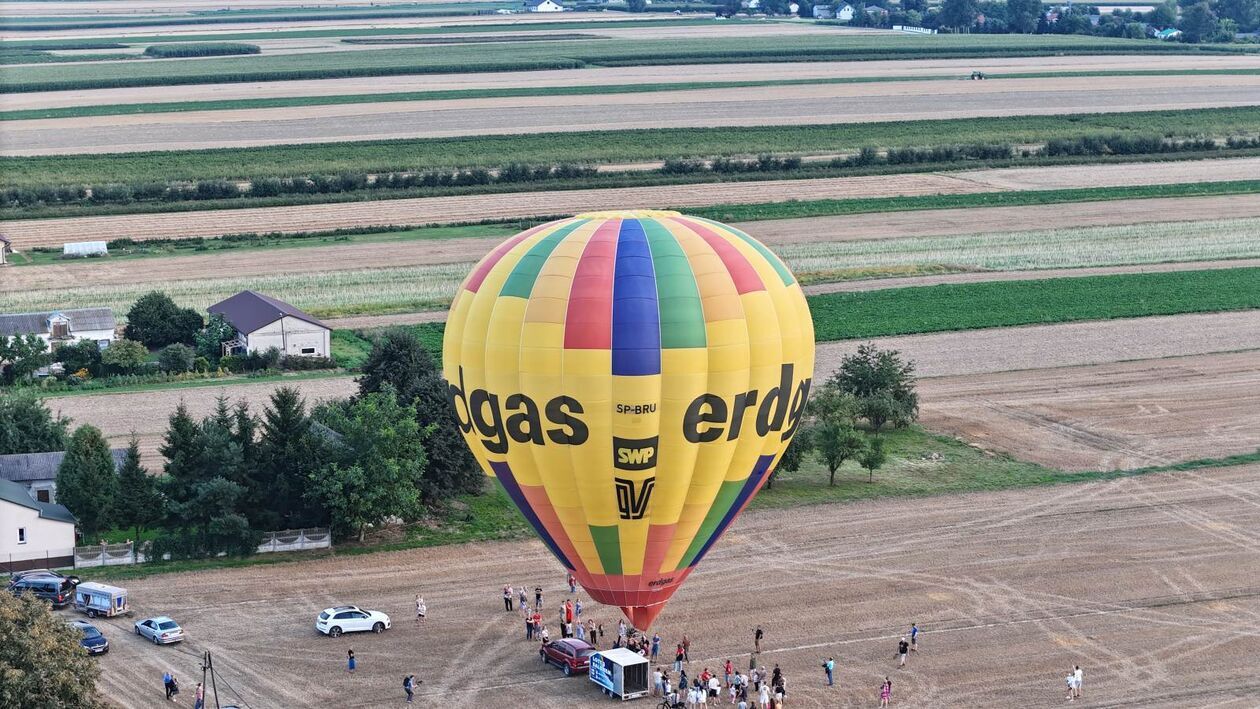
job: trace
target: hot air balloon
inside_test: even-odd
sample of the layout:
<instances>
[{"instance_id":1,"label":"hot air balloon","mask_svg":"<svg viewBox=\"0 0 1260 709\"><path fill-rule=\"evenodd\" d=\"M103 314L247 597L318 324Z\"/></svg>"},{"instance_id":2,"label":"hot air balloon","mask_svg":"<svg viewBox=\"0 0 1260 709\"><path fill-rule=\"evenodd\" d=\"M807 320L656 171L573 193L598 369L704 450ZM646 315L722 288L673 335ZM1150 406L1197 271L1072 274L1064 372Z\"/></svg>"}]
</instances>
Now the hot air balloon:
<instances>
[{"instance_id":1,"label":"hot air balloon","mask_svg":"<svg viewBox=\"0 0 1260 709\"><path fill-rule=\"evenodd\" d=\"M812 377L814 345L811 317L798 281L768 248L745 233L713 221L663 210L587 213L532 228L502 242L475 266L453 300L445 332L443 369L461 432L486 473L496 478L554 556L571 571L595 601L620 607L636 628L647 629L669 599L763 485L787 447L802 416Z\"/></svg>"}]
</instances>

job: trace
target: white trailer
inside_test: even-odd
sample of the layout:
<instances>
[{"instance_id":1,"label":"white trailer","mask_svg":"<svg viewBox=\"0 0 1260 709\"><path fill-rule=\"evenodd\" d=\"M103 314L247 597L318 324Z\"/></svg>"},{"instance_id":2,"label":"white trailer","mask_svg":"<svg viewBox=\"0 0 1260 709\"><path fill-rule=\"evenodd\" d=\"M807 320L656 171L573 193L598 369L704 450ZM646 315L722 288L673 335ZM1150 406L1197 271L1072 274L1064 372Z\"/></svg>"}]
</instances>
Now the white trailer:
<instances>
[{"instance_id":1,"label":"white trailer","mask_svg":"<svg viewBox=\"0 0 1260 709\"><path fill-rule=\"evenodd\" d=\"M646 696L649 690L648 685L649 664L647 659L636 653L623 648L608 649L591 654L589 668L589 678L603 689L605 694L625 700Z\"/></svg>"}]
</instances>

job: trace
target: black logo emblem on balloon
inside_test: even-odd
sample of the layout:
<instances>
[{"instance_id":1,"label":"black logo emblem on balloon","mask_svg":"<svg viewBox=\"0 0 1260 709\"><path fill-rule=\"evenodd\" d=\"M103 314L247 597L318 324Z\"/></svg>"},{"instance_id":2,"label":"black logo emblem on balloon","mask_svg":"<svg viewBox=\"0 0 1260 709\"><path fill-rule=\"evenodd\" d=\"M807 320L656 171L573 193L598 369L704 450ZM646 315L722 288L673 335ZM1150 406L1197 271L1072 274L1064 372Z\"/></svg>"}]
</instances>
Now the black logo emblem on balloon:
<instances>
[{"instance_id":1,"label":"black logo emblem on balloon","mask_svg":"<svg viewBox=\"0 0 1260 709\"><path fill-rule=\"evenodd\" d=\"M648 506L651 495L654 489L655 481L654 476L639 483L633 480L620 478L614 478L617 497L617 504L621 519L632 520L643 518Z\"/></svg>"}]
</instances>

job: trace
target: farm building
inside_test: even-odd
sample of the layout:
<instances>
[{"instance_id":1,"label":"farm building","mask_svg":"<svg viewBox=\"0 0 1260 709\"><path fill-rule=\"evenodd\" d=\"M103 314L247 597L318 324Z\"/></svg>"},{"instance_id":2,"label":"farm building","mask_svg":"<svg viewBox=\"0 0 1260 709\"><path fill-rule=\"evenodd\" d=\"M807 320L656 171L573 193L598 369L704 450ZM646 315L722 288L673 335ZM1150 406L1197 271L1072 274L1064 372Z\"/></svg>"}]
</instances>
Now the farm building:
<instances>
[{"instance_id":1,"label":"farm building","mask_svg":"<svg viewBox=\"0 0 1260 709\"><path fill-rule=\"evenodd\" d=\"M12 253L11 240L2 234L0 234L0 266L7 264L7 254Z\"/></svg>"},{"instance_id":2,"label":"farm building","mask_svg":"<svg viewBox=\"0 0 1260 709\"><path fill-rule=\"evenodd\" d=\"M232 353L261 352L274 347L286 356L330 356L330 328L318 320L289 304L247 289L209 307L208 312L222 316L237 332L235 340L225 344L225 349Z\"/></svg>"},{"instance_id":3,"label":"farm building","mask_svg":"<svg viewBox=\"0 0 1260 709\"><path fill-rule=\"evenodd\" d=\"M524 4L525 9L530 12L561 12L564 10L563 6L553 0L527 0Z\"/></svg>"},{"instance_id":4,"label":"farm building","mask_svg":"<svg viewBox=\"0 0 1260 709\"><path fill-rule=\"evenodd\" d=\"M72 343L81 339L93 340L102 348L108 347L115 338L115 318L111 308L87 308L81 309L0 315L0 336L36 334L53 348L59 344Z\"/></svg>"},{"instance_id":5,"label":"farm building","mask_svg":"<svg viewBox=\"0 0 1260 709\"><path fill-rule=\"evenodd\" d=\"M9 572L34 568L52 568L72 565L76 519L64 506L35 500L22 485L6 480L0 480L0 569Z\"/></svg>"},{"instance_id":6,"label":"farm building","mask_svg":"<svg viewBox=\"0 0 1260 709\"><path fill-rule=\"evenodd\" d=\"M24 487L32 498L39 502L56 503L56 477L65 453L60 451L35 453L0 455L0 479L19 484ZM127 449L111 449L111 454L116 472L123 466Z\"/></svg>"},{"instance_id":7,"label":"farm building","mask_svg":"<svg viewBox=\"0 0 1260 709\"><path fill-rule=\"evenodd\" d=\"M107 256L108 252L107 242L103 241L91 241L89 242L75 242L63 244L63 258L81 258Z\"/></svg>"}]
</instances>

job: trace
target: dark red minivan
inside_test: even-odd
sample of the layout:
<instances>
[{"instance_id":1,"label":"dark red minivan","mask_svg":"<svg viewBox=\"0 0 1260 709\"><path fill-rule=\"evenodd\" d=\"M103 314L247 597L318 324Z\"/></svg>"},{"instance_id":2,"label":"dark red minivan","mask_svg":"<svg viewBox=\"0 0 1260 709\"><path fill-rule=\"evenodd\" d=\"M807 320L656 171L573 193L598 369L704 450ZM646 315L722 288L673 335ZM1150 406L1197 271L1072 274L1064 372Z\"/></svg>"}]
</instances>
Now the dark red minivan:
<instances>
[{"instance_id":1,"label":"dark red minivan","mask_svg":"<svg viewBox=\"0 0 1260 709\"><path fill-rule=\"evenodd\" d=\"M576 673L584 673L588 671L590 656L595 652L595 648L584 641L571 638L550 641L540 648L540 656L545 663L553 664L562 669L567 677Z\"/></svg>"}]
</instances>

